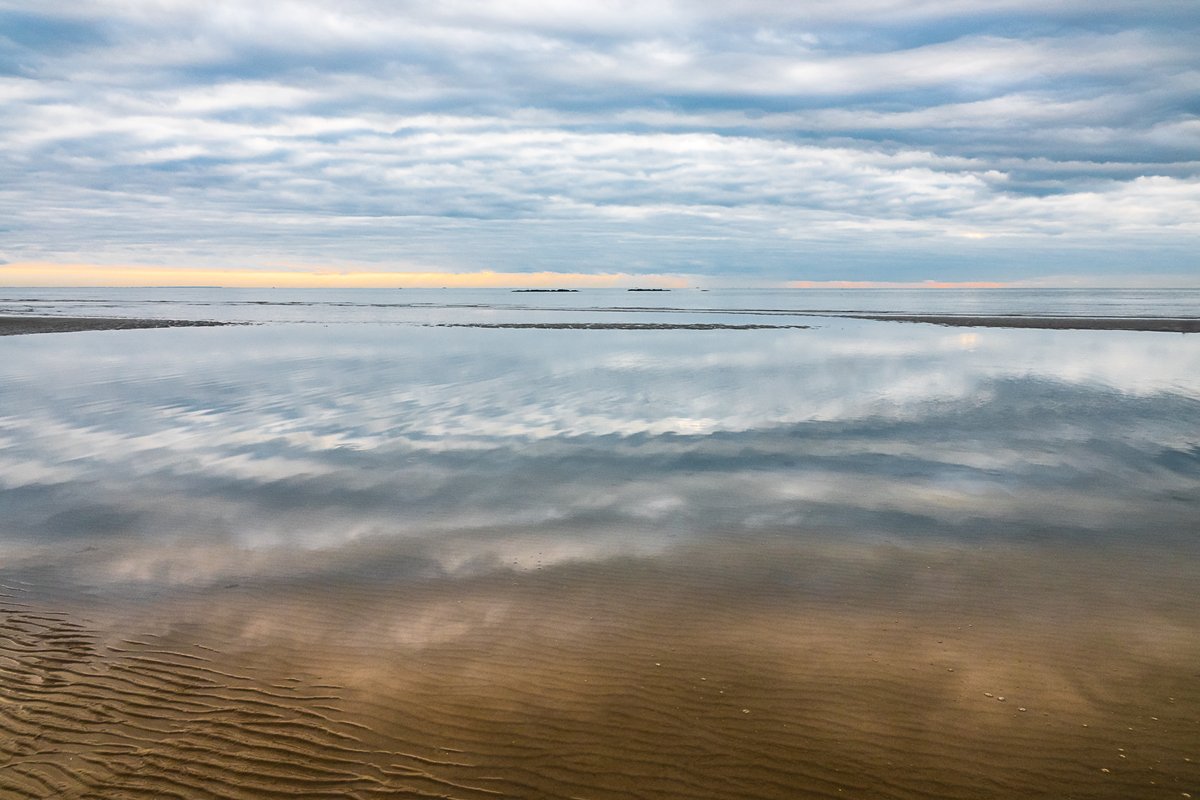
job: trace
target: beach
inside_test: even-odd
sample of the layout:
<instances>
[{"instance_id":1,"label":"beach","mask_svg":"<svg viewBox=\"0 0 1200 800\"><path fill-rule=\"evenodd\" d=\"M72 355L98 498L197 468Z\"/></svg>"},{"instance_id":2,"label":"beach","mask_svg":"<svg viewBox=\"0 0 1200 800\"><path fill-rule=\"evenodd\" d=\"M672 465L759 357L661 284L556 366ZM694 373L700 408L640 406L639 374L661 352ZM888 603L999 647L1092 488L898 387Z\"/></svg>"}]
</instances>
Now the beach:
<instances>
[{"instance_id":1,"label":"beach","mask_svg":"<svg viewBox=\"0 0 1200 800\"><path fill-rule=\"evenodd\" d=\"M1003 559L936 547L849 554L832 542L814 549L781 547L748 555L724 541L664 556L530 571L497 569L476 577L399 587L385 574L350 585L334 576L311 576L301 585L229 585L158 600L148 607L81 607L41 600L45 587L8 586L2 632L8 765L0 780L7 796L260 796L266 792L314 796L385 796L408 790L454 797L984 797L1167 797L1196 785L1199 697L1194 672L1200 652L1192 606L1198 579L1161 556L1135 556L1136 574L1103 552L1047 575L1046 562L1062 563L1063 554L1028 547Z\"/></svg>"},{"instance_id":2,"label":"beach","mask_svg":"<svg viewBox=\"0 0 1200 800\"><path fill-rule=\"evenodd\" d=\"M233 325L4 338L0 357L0 798L276 797L875 798L1177 798L1200 786L1200 654L1197 419L1200 339L1126 330L967 329L800 315L763 327L761 314L515 308L481 302L372 307L318 295L326 303L231 304L196 294L119 309L141 323L204 317ZM118 303L76 293L71 302Z\"/></svg>"}]
</instances>

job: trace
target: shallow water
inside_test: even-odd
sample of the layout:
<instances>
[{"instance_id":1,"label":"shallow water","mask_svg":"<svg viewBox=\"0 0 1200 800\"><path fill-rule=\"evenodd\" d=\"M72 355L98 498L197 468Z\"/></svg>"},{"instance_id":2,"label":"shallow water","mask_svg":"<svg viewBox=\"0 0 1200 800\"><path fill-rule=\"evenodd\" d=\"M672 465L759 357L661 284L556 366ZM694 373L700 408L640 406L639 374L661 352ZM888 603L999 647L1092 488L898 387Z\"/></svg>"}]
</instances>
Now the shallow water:
<instances>
[{"instance_id":1,"label":"shallow water","mask_svg":"<svg viewBox=\"0 0 1200 800\"><path fill-rule=\"evenodd\" d=\"M536 318L563 312L499 309L495 291L482 309L469 296L399 311L306 303L297 321L228 328L96 332L0 338L0 581L7 596L0 635L0 714L0 797L199 795L214 785L226 796L259 796L261 779L297 796L371 796L412 789L453 796L582 797L1065 797L1177 797L1200 787L1200 609L1200 337L1153 333L965 329L826 318L807 331L500 330L422 327L421 322ZM289 320L296 307L177 306L161 316ZM112 314L146 315L147 303L109 296ZM584 294L510 296L568 306Z\"/></svg>"}]
</instances>

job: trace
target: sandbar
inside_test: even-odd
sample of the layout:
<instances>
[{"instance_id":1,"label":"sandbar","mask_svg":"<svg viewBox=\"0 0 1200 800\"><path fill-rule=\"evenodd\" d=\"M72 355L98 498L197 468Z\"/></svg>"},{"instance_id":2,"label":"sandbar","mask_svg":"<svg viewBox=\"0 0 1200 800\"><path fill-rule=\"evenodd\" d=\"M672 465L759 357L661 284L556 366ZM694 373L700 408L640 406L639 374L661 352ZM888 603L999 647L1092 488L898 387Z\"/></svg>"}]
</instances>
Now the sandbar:
<instances>
[{"instance_id":1,"label":"sandbar","mask_svg":"<svg viewBox=\"0 0 1200 800\"><path fill-rule=\"evenodd\" d=\"M1200 318L1114 317L1010 316L981 316L888 314L884 315L847 313L835 315L862 319L935 324L947 326L1017 328L1065 330L1106 330L1189 333L1200 332Z\"/></svg>"},{"instance_id":2,"label":"sandbar","mask_svg":"<svg viewBox=\"0 0 1200 800\"><path fill-rule=\"evenodd\" d=\"M126 318L76 317L44 316L2 316L0 320L0 336L110 330L162 328L169 327L200 327L223 326L231 323L203 320L148 319Z\"/></svg>"}]
</instances>

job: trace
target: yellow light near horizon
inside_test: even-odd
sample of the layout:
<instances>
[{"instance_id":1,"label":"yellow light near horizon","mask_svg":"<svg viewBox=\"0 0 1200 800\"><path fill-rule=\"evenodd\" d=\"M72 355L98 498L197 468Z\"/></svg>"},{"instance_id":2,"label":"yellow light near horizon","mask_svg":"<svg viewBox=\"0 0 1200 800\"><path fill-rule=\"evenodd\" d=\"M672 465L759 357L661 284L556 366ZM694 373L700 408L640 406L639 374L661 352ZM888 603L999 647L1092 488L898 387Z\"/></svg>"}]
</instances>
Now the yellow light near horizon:
<instances>
[{"instance_id":1,"label":"yellow light near horizon","mask_svg":"<svg viewBox=\"0 0 1200 800\"><path fill-rule=\"evenodd\" d=\"M549 272L523 273L485 271L469 272L392 272L305 270L250 270L36 263L0 264L0 286L119 287L152 286L156 287L215 286L238 288L601 288L640 285L662 288L684 288L689 284L684 277L665 275L634 275L623 273L590 274Z\"/></svg>"}]
</instances>

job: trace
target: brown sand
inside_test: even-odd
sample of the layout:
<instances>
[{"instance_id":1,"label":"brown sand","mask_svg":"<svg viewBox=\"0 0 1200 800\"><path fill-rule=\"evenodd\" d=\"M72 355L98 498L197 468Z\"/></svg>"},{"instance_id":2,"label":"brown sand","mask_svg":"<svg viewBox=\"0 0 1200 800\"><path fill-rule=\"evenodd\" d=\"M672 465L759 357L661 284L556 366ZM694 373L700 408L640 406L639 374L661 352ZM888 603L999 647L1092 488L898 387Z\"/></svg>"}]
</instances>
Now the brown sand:
<instances>
[{"instance_id":1,"label":"brown sand","mask_svg":"<svg viewBox=\"0 0 1200 800\"><path fill-rule=\"evenodd\" d=\"M127 329L142 329L172 327L221 326L229 324L215 321L78 317L40 316L0 316L0 336L42 333L57 333Z\"/></svg>"},{"instance_id":2,"label":"brown sand","mask_svg":"<svg viewBox=\"0 0 1200 800\"><path fill-rule=\"evenodd\" d=\"M922 315L873 315L848 313L835 315L869 320L926 323L950 326L1019 328L1066 330L1105 330L1190 333L1200 332L1200 318L1143 318L1077 317L996 316Z\"/></svg>"},{"instance_id":3,"label":"brown sand","mask_svg":"<svg viewBox=\"0 0 1200 800\"><path fill-rule=\"evenodd\" d=\"M1177 798L1200 789L1200 635L1195 604L1200 576L1168 555L1013 548L793 545L748 548L737 540L689 546L660 557L492 571L422 582L320 577L176 591L150 604L57 600L37 586L0 587L0 796L46 798L257 797L784 798Z\"/></svg>"}]
</instances>

